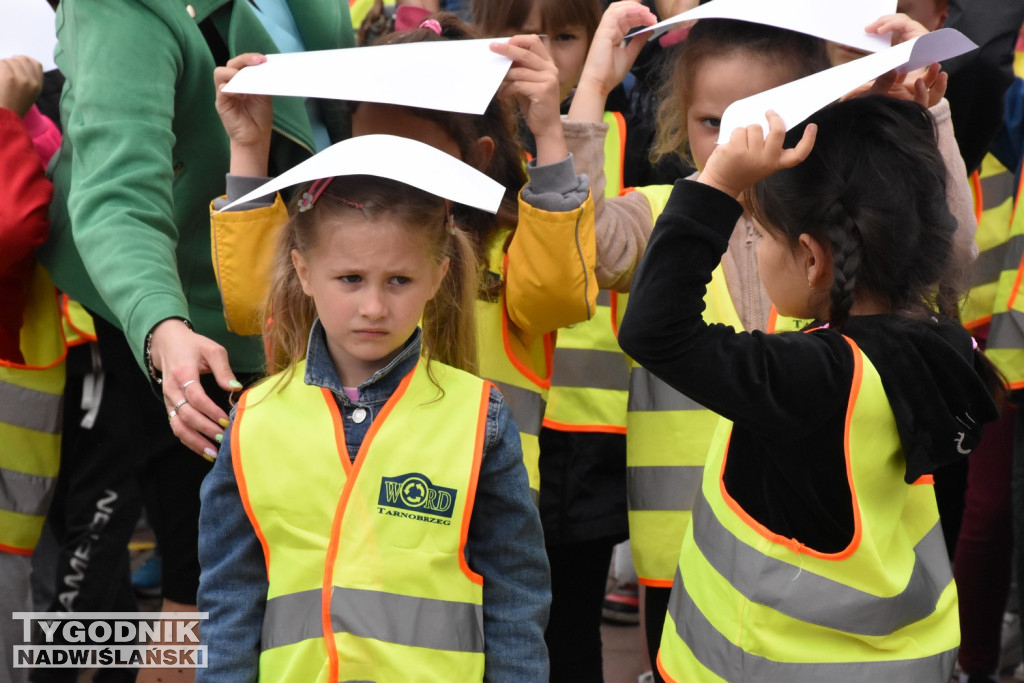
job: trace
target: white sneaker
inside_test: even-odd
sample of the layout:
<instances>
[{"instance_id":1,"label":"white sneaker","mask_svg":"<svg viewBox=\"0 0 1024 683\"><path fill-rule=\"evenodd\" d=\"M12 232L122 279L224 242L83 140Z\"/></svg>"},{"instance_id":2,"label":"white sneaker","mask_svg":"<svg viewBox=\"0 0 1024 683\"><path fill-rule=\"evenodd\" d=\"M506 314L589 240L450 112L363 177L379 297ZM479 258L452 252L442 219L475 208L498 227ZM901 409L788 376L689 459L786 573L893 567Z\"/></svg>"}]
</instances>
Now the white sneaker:
<instances>
[{"instance_id":1,"label":"white sneaker","mask_svg":"<svg viewBox=\"0 0 1024 683\"><path fill-rule=\"evenodd\" d=\"M637 683L654 683L654 679L653 674L650 670L640 675L637 680Z\"/></svg>"}]
</instances>

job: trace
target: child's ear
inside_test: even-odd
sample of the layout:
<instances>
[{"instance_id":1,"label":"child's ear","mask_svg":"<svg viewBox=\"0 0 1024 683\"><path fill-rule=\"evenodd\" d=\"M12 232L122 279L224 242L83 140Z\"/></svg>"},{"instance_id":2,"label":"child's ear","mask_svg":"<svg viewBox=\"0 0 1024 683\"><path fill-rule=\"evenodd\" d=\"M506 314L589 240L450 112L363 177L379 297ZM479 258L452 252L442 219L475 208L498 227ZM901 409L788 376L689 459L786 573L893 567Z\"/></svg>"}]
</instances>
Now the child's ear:
<instances>
[{"instance_id":1,"label":"child's ear","mask_svg":"<svg viewBox=\"0 0 1024 683\"><path fill-rule=\"evenodd\" d=\"M802 233L798 239L798 253L799 263L805 268L809 287L815 289L826 288L831 285L833 265L833 261L830 246L824 243L807 233Z\"/></svg>"},{"instance_id":2,"label":"child's ear","mask_svg":"<svg viewBox=\"0 0 1024 683\"><path fill-rule=\"evenodd\" d=\"M311 290L309 286L308 266L304 257L298 249L291 249L291 259L304 293L308 296L312 296Z\"/></svg>"},{"instance_id":3,"label":"child's ear","mask_svg":"<svg viewBox=\"0 0 1024 683\"><path fill-rule=\"evenodd\" d=\"M495 150L495 143L492 137L488 136L482 136L473 143L474 147L474 157L472 165L478 170L485 173L489 166Z\"/></svg>"}]
</instances>

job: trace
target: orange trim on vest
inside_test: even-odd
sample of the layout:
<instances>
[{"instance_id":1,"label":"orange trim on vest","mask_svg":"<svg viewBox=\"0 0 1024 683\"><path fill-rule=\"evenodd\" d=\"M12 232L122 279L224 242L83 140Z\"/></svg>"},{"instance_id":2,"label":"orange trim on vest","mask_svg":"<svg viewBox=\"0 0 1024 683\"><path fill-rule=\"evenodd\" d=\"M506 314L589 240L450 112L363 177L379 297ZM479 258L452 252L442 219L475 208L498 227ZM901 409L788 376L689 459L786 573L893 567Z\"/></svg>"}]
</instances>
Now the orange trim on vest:
<instances>
[{"instance_id":1,"label":"orange trim on vest","mask_svg":"<svg viewBox=\"0 0 1024 683\"><path fill-rule=\"evenodd\" d=\"M34 552L34 548L24 548L2 544L0 544L0 552L4 552L21 556L32 556Z\"/></svg>"},{"instance_id":2,"label":"orange trim on vest","mask_svg":"<svg viewBox=\"0 0 1024 683\"><path fill-rule=\"evenodd\" d=\"M66 294L62 294L60 297L61 302L60 307L63 319L72 330L82 338L73 342L65 342L70 346L76 346L98 341L96 335L87 332L77 327L74 323L69 313L68 308L70 301L70 297Z\"/></svg>"},{"instance_id":3,"label":"orange trim on vest","mask_svg":"<svg viewBox=\"0 0 1024 683\"><path fill-rule=\"evenodd\" d=\"M466 505L463 515L458 557L460 567L465 576L478 585L483 586L483 577L471 569L468 565L465 558L465 549L479 476L479 472L482 460L490 393L491 389L494 385L490 382L484 381L480 405L474 450L473 468L466 492Z\"/></svg>"},{"instance_id":4,"label":"orange trim on vest","mask_svg":"<svg viewBox=\"0 0 1024 683\"><path fill-rule=\"evenodd\" d=\"M661 656L660 644L656 658L656 664L659 671L664 681L668 683L678 683L675 679L669 676L665 668L662 663Z\"/></svg>"},{"instance_id":5,"label":"orange trim on vest","mask_svg":"<svg viewBox=\"0 0 1024 683\"><path fill-rule=\"evenodd\" d=\"M610 301L611 323L613 334L617 340L618 332L618 292L614 291L610 291Z\"/></svg>"},{"instance_id":6,"label":"orange trim on vest","mask_svg":"<svg viewBox=\"0 0 1024 683\"><path fill-rule=\"evenodd\" d=\"M980 172L976 170L969 175L969 181L971 185L974 203L974 211L977 223L980 223L982 218L984 204L983 195L983 190L980 179Z\"/></svg>"},{"instance_id":7,"label":"orange trim on vest","mask_svg":"<svg viewBox=\"0 0 1024 683\"><path fill-rule=\"evenodd\" d=\"M502 340L506 355L514 367L528 380L542 389L550 389L553 364L554 343L550 333L544 333L545 355L545 377L540 377L520 359L514 354L509 341L509 319L506 305L504 287L501 293L500 301L502 320ZM507 251L503 257L502 277L503 281L507 281L508 261Z\"/></svg>"},{"instance_id":8,"label":"orange trim on vest","mask_svg":"<svg viewBox=\"0 0 1024 683\"><path fill-rule=\"evenodd\" d=\"M542 422L543 426L550 429L567 432L604 433L626 435L626 427L622 426L605 425L597 424L592 425L568 424L553 420L545 416Z\"/></svg>"},{"instance_id":9,"label":"orange trim on vest","mask_svg":"<svg viewBox=\"0 0 1024 683\"><path fill-rule=\"evenodd\" d=\"M332 392L328 389L320 387L331 417L335 436L335 440L340 460L347 477L351 470L352 464L348 454L347 444L344 433L344 422L337 404Z\"/></svg>"},{"instance_id":10,"label":"orange trim on vest","mask_svg":"<svg viewBox=\"0 0 1024 683\"><path fill-rule=\"evenodd\" d=\"M789 538L775 533L750 516L731 496L726 489L724 482L724 475L731 436L726 444L726 450L719 476L719 487L722 498L737 516L753 530L769 541L789 549L793 552L824 560L839 561L850 557L859 546L862 535L862 521L853 476L849 439L852 417L861 385L863 370L863 361L860 350L854 341L844 335L845 339L853 351L854 367L844 428L844 452L846 464L847 478L850 489L854 520L854 534L848 546L837 553L824 553L810 548L793 538Z\"/></svg>"},{"instance_id":11,"label":"orange trim on vest","mask_svg":"<svg viewBox=\"0 0 1024 683\"><path fill-rule=\"evenodd\" d=\"M638 579L638 583L647 587L664 588L672 588L673 584L673 580L669 579L651 579L639 577Z\"/></svg>"},{"instance_id":12,"label":"orange trim on vest","mask_svg":"<svg viewBox=\"0 0 1024 683\"><path fill-rule=\"evenodd\" d=\"M769 333L774 333L777 323L778 313L776 308L774 304L771 304L768 322L766 331Z\"/></svg>"},{"instance_id":13,"label":"orange trim on vest","mask_svg":"<svg viewBox=\"0 0 1024 683\"><path fill-rule=\"evenodd\" d=\"M269 567L270 561L269 546L251 506L246 479L241 465L242 457L239 440L240 429L238 428L247 405L249 394L247 390L242 396L237 406L236 415L231 435L232 465L242 504L246 514L254 530L263 550L268 581L270 576Z\"/></svg>"},{"instance_id":14,"label":"orange trim on vest","mask_svg":"<svg viewBox=\"0 0 1024 683\"><path fill-rule=\"evenodd\" d=\"M934 485L934 475L929 474L920 476L916 481L914 481L912 485Z\"/></svg>"},{"instance_id":15,"label":"orange trim on vest","mask_svg":"<svg viewBox=\"0 0 1024 683\"><path fill-rule=\"evenodd\" d=\"M349 473L333 520L322 587L321 604L322 629L329 660L329 681L338 681L339 663L336 642L331 624L330 607L333 590L333 575L340 539L341 526L349 498L371 443L384 421L404 394L418 366L416 366L402 380L399 385L370 426L357 454L354 465Z\"/></svg>"}]
</instances>

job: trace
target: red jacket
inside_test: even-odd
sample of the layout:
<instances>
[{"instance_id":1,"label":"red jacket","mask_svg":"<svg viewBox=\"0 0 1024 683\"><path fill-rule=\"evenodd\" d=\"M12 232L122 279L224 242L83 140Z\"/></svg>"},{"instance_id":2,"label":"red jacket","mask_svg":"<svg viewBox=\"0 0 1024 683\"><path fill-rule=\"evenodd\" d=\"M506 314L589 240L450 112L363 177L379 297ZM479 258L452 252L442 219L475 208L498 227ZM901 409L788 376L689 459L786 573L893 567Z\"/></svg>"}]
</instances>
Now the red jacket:
<instances>
[{"instance_id":1,"label":"red jacket","mask_svg":"<svg viewBox=\"0 0 1024 683\"><path fill-rule=\"evenodd\" d=\"M19 340L29 281L34 261L34 252L46 239L48 232L48 209L52 194L52 185L45 176L43 162L23 121L12 111L0 107L0 167L3 171L4 182L0 183L0 360L23 362ZM50 128L43 127L41 135L50 138L53 134L52 123Z\"/></svg>"}]
</instances>

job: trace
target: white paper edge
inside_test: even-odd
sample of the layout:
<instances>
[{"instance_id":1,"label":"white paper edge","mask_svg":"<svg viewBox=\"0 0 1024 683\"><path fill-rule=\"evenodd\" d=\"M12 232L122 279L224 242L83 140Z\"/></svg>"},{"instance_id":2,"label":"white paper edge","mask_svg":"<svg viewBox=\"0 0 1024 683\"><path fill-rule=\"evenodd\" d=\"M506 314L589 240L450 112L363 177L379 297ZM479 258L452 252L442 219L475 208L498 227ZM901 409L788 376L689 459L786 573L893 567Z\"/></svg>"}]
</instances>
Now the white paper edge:
<instances>
[{"instance_id":1,"label":"white paper edge","mask_svg":"<svg viewBox=\"0 0 1024 683\"><path fill-rule=\"evenodd\" d=\"M374 63L380 51L414 51L449 50L466 51L468 45L506 42L508 38L438 41L360 47L267 55L268 62L244 68L223 87L224 92L246 94L321 98L351 101L367 101L478 115L483 115L513 60L488 51L487 57L504 63L505 69L500 78L494 78L493 88L481 89L474 83L458 98L451 90L452 84L445 81L442 74L438 74L437 93L442 96L435 102L412 101L401 89L391 89L371 98L350 93L343 97L332 94L332 86L307 88L274 82L270 88L259 79L260 69L271 62L278 68L288 64L296 73L309 74L320 70L333 71L335 67L324 69L324 64L329 64L334 56L347 62L365 59Z\"/></svg>"},{"instance_id":2,"label":"white paper edge","mask_svg":"<svg viewBox=\"0 0 1024 683\"><path fill-rule=\"evenodd\" d=\"M392 135L375 134L350 138L334 144L215 212L220 213L240 204L275 193L285 188L325 177L351 175L372 175L389 178L413 186L440 197L495 214L505 194L504 186L483 173L448 154L416 140ZM430 157L430 163L436 164L436 171L425 177L415 177L415 171L401 161L411 153ZM463 176L462 180L452 181L450 176Z\"/></svg>"},{"instance_id":3,"label":"white paper edge","mask_svg":"<svg viewBox=\"0 0 1024 683\"><path fill-rule=\"evenodd\" d=\"M875 79L891 70L911 71L934 62L952 58L978 48L975 43L955 29L940 29L880 52L849 62L735 102L728 107L722 115L718 144L726 143L735 129L760 123L767 137L768 123L764 113L769 110L776 110L780 115L788 131L825 106L862 85ZM794 99L791 93L805 91L815 93L815 106L799 107L796 112L780 112L786 105L772 104ZM924 59L921 54L931 48L940 49L940 53L928 55L929 59ZM948 43L948 49L941 49L943 43Z\"/></svg>"},{"instance_id":4,"label":"white paper edge","mask_svg":"<svg viewBox=\"0 0 1024 683\"><path fill-rule=\"evenodd\" d=\"M748 21L752 23L764 23L753 19L747 19L727 13L720 13L714 6L716 1L712 1L681 13L650 26L639 29L629 34L629 38L647 33L651 33L647 41L653 41L671 31L672 27L681 23L701 19L728 19ZM890 47L891 39L891 33L879 34L870 34L864 33L862 38L856 36L850 41L842 41L848 46L872 52L880 51ZM836 42L835 36L826 36L815 33L809 35ZM787 26L778 26L774 24L763 24L784 28L798 32L805 33L801 30ZM863 24L867 25L880 17L872 17ZM819 0L824 2L839 0Z\"/></svg>"}]
</instances>

